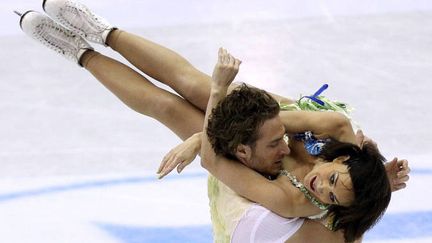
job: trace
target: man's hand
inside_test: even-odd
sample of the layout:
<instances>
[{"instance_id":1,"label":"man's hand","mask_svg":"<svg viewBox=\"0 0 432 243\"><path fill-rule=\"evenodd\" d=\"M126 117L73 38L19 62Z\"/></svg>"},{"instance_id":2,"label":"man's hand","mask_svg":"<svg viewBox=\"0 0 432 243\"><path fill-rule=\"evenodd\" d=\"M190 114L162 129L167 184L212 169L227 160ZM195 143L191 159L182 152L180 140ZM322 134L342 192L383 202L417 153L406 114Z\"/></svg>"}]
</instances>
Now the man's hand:
<instances>
[{"instance_id":1,"label":"man's hand","mask_svg":"<svg viewBox=\"0 0 432 243\"><path fill-rule=\"evenodd\" d=\"M225 49L221 48L219 48L218 55L218 61L215 66L212 76L212 80L213 80L212 84L216 87L228 87L234 79L237 74L239 70L239 66L242 62L238 59L237 59L228 53Z\"/></svg>"},{"instance_id":2,"label":"man's hand","mask_svg":"<svg viewBox=\"0 0 432 243\"><path fill-rule=\"evenodd\" d=\"M395 158L391 161L386 163L385 166L390 183L392 192L402 189L406 187L406 183L409 179L409 175L410 169L408 165L408 161L404 159L402 160L397 159L399 158Z\"/></svg>"},{"instance_id":3,"label":"man's hand","mask_svg":"<svg viewBox=\"0 0 432 243\"><path fill-rule=\"evenodd\" d=\"M199 152L201 148L201 133L197 133L192 136L188 139L174 148L166 155L164 157L161 163L157 172L159 180L168 174L175 168L177 167L177 172L179 173L188 165L193 161Z\"/></svg>"}]
</instances>

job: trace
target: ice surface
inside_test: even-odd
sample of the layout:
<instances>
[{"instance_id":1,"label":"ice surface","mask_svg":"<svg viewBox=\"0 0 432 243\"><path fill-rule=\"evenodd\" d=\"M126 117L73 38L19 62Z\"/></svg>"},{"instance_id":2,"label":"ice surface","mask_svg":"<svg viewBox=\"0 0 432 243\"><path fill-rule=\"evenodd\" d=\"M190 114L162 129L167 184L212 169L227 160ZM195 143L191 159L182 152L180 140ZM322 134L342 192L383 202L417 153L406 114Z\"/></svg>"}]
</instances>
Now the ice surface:
<instances>
[{"instance_id":1,"label":"ice surface","mask_svg":"<svg viewBox=\"0 0 432 243\"><path fill-rule=\"evenodd\" d=\"M83 69L63 59L22 34L18 26L18 18L11 11L15 9L22 11L32 8L41 11L40 3L33 1L7 1L0 6L0 51L1 71L0 92L0 234L5 242L152 242L158 240L187 239L191 242L211 242L205 182L206 173L195 162L184 177L174 176L163 182L155 181L153 175L163 155L181 141L156 121L138 114L126 107ZM365 242L430 242L432 235L430 183L432 172L430 160L432 115L429 111L432 70L432 4L428 1L392 1L388 3L373 1L336 0L328 1L238 1L137 1L127 0L120 5L115 1L83 1L117 26L167 46L183 55L205 73L211 72L219 45L225 47L243 60L238 79L279 94L293 97L312 93L324 83L331 85L325 95L350 103L355 109L354 117L366 134L376 140L385 156L390 159L394 156L409 159L413 171L408 189L395 194L386 217L367 238ZM98 46L99 51L124 61L118 54ZM395 235L394 228L403 233ZM184 238L193 235L199 238Z\"/></svg>"}]
</instances>

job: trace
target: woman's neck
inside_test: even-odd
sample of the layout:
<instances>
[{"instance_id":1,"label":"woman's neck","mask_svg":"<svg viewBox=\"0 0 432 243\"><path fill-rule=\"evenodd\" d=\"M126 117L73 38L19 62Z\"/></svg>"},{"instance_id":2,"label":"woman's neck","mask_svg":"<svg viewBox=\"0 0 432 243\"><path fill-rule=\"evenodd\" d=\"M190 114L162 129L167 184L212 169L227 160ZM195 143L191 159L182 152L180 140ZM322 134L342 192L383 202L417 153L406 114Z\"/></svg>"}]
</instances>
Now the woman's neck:
<instances>
[{"instance_id":1,"label":"woman's neck","mask_svg":"<svg viewBox=\"0 0 432 243\"><path fill-rule=\"evenodd\" d=\"M292 174L296 176L302 182L305 176L305 175L311 171L315 164L316 158L308 154L304 147L303 143L301 142L290 140L289 146L291 150L290 154L283 159L283 165L284 169L288 171Z\"/></svg>"}]
</instances>

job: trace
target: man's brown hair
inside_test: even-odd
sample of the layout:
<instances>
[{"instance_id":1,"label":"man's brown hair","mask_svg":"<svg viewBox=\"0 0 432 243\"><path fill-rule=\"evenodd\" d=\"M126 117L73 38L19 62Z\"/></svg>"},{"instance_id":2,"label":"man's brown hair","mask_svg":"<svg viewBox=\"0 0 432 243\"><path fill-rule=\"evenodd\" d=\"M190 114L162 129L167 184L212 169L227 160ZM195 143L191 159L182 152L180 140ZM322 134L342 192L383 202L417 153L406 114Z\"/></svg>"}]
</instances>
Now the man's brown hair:
<instances>
[{"instance_id":1,"label":"man's brown hair","mask_svg":"<svg viewBox=\"0 0 432 243\"><path fill-rule=\"evenodd\" d=\"M274 118L279 114L280 108L278 102L265 91L242 84L228 95L213 109L208 122L207 134L210 142L216 154L224 156L231 159L236 159L235 154L236 149L239 144L243 144L253 146L259 137L259 129L266 120Z\"/></svg>"}]
</instances>

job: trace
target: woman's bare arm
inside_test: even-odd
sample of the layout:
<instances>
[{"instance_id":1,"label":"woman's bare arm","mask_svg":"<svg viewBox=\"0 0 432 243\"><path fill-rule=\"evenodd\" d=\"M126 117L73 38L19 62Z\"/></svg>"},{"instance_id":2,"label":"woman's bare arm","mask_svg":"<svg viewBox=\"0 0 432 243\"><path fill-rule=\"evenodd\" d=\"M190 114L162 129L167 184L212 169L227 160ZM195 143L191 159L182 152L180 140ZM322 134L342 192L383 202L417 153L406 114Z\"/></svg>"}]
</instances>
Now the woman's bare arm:
<instances>
[{"instance_id":1,"label":"woman's bare arm","mask_svg":"<svg viewBox=\"0 0 432 243\"><path fill-rule=\"evenodd\" d=\"M281 111L280 116L285 126L287 133L297 133L307 131L312 131L316 136L321 137L330 137L339 141L344 142L356 144L356 138L350 122L348 118L341 114L336 112L328 112L306 111Z\"/></svg>"},{"instance_id":2,"label":"woman's bare arm","mask_svg":"<svg viewBox=\"0 0 432 243\"><path fill-rule=\"evenodd\" d=\"M157 172L158 176L158 179L161 179L168 174L175 168L177 167L177 172L179 173L188 165L194 160L199 153L201 149L201 138L202 132L194 134L183 142L172 149L165 155L161 163Z\"/></svg>"}]
</instances>

